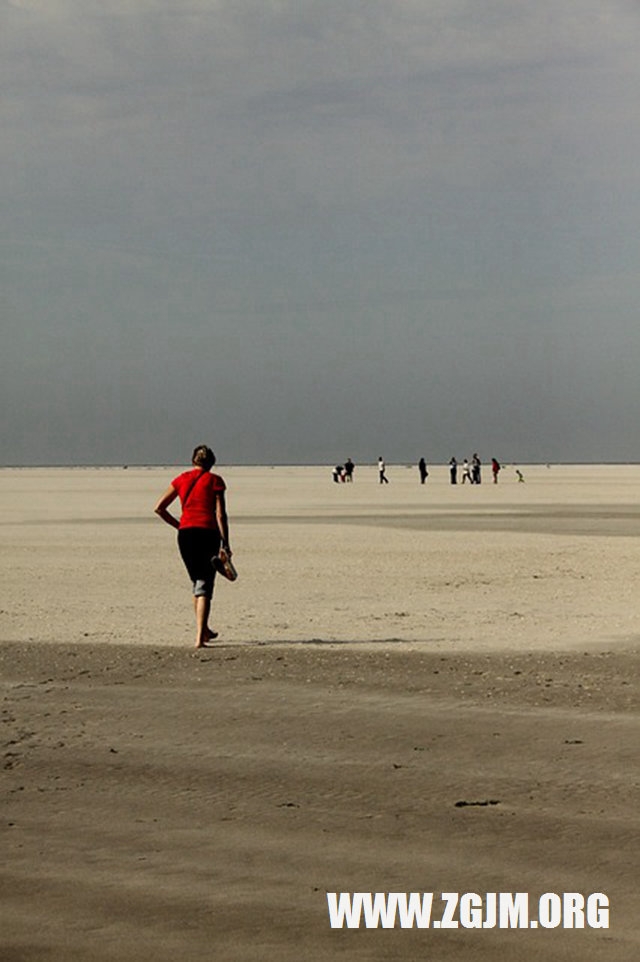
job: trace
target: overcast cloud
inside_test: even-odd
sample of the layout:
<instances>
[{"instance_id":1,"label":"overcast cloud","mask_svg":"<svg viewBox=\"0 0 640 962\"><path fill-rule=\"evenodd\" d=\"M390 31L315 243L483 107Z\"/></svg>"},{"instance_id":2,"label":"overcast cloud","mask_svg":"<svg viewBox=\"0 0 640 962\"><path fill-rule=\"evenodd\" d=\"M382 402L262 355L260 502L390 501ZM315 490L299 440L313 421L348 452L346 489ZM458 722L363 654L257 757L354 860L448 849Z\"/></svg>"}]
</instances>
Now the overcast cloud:
<instances>
[{"instance_id":1,"label":"overcast cloud","mask_svg":"<svg viewBox=\"0 0 640 962\"><path fill-rule=\"evenodd\" d=\"M504 461L639 460L638 408L640 204L640 8L636 2L597 0L157 0L0 0L1 164L0 260L2 463L183 463L196 442L211 442L223 462L335 462L343 458L440 461L477 451Z\"/></svg>"}]
</instances>

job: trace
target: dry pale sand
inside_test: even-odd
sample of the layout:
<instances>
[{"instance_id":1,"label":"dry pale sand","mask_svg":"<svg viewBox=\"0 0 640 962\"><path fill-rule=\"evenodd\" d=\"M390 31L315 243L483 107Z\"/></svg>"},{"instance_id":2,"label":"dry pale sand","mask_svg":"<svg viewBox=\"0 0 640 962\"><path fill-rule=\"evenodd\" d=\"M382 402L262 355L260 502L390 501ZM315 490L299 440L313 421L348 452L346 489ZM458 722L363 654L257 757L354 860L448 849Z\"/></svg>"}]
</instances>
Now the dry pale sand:
<instances>
[{"instance_id":1,"label":"dry pale sand","mask_svg":"<svg viewBox=\"0 0 640 962\"><path fill-rule=\"evenodd\" d=\"M215 622L222 635L215 649L193 653L188 589L171 533L149 511L176 469L0 470L0 659L2 675L3 844L0 956L4 962L99 960L407 959L619 962L638 958L638 723L637 700L640 467L525 467L526 485L505 468L499 485L449 487L445 468L435 468L423 489L414 470L392 466L388 488L378 487L374 468L360 468L353 486L332 484L328 468L220 468L228 483L239 582L218 586ZM326 891L451 891L606 892L612 905L609 930L332 931L327 920Z\"/></svg>"}]
</instances>

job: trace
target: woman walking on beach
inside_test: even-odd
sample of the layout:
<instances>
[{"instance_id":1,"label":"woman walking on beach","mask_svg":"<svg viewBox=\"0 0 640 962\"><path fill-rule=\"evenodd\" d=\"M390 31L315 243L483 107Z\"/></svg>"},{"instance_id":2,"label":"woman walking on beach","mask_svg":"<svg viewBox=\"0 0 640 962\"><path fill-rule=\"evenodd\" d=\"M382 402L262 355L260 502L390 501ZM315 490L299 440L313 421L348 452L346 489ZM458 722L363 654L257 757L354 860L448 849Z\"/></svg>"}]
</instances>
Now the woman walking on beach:
<instances>
[{"instance_id":1,"label":"woman walking on beach","mask_svg":"<svg viewBox=\"0 0 640 962\"><path fill-rule=\"evenodd\" d=\"M177 476L155 506L155 512L165 522L178 530L178 546L193 585L193 596L196 621L196 648L206 647L208 642L217 636L208 626L215 575L213 561L223 550L229 559L232 553L229 543L229 534L225 500L225 483L219 475L210 472L216 461L213 451L205 445L199 445L194 450L192 459L193 469ZM180 521L166 509L179 496L182 509Z\"/></svg>"}]
</instances>

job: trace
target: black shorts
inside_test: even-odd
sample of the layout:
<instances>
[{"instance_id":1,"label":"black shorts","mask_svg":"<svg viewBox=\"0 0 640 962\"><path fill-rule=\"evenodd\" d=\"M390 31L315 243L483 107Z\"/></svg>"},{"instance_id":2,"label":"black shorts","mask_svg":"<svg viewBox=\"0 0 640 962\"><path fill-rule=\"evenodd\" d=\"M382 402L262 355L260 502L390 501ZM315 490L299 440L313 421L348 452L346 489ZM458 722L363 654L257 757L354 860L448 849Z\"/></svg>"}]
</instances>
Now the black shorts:
<instances>
[{"instance_id":1,"label":"black shorts","mask_svg":"<svg viewBox=\"0 0 640 962\"><path fill-rule=\"evenodd\" d=\"M218 555L221 541L218 529L198 528L186 528L178 530L178 545L180 553L193 585L193 596L212 597L215 573L212 563L212 558Z\"/></svg>"}]
</instances>

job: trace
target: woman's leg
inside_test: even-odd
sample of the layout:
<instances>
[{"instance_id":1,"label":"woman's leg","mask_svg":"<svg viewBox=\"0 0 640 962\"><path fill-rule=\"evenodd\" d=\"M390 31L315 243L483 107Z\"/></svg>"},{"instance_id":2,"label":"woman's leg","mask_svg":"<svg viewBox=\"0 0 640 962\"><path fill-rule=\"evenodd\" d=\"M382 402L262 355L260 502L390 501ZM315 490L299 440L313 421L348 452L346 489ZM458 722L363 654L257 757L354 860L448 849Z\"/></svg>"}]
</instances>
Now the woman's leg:
<instances>
[{"instance_id":1,"label":"woman's leg","mask_svg":"<svg viewBox=\"0 0 640 962\"><path fill-rule=\"evenodd\" d=\"M210 559L218 552L220 540L217 532L206 529L181 529L178 534L178 543L180 552L193 584L193 600L196 625L196 649L204 646L218 635L208 626L215 573Z\"/></svg>"},{"instance_id":2,"label":"woman's leg","mask_svg":"<svg viewBox=\"0 0 640 962\"><path fill-rule=\"evenodd\" d=\"M194 602L196 621L196 648L205 647L212 634L208 626L208 621L211 604L211 598L204 596L194 596Z\"/></svg>"},{"instance_id":3,"label":"woman's leg","mask_svg":"<svg viewBox=\"0 0 640 962\"><path fill-rule=\"evenodd\" d=\"M194 596L193 598L196 621L196 647L204 647L207 641L211 641L218 637L218 633L214 631L209 627L208 623L211 607L211 598L206 598L203 596ZM202 636L204 639L204 644L199 641ZM201 623L204 618L204 624Z\"/></svg>"}]
</instances>

